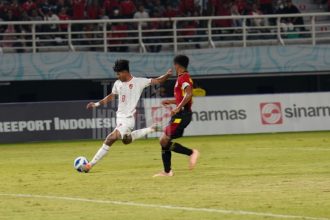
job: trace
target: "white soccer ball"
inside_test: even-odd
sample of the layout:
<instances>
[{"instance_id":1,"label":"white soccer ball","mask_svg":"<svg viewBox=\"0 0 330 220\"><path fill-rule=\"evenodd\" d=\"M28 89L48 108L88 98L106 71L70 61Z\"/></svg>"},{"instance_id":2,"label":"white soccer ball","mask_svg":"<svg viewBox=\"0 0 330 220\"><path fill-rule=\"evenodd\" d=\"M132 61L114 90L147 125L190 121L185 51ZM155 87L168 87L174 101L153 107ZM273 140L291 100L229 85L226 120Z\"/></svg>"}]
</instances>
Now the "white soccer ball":
<instances>
[{"instance_id":1,"label":"white soccer ball","mask_svg":"<svg viewBox=\"0 0 330 220\"><path fill-rule=\"evenodd\" d=\"M79 172L85 172L84 167L88 162L89 161L85 158L87 157L79 156L81 157L77 157L74 161L74 168Z\"/></svg>"}]
</instances>

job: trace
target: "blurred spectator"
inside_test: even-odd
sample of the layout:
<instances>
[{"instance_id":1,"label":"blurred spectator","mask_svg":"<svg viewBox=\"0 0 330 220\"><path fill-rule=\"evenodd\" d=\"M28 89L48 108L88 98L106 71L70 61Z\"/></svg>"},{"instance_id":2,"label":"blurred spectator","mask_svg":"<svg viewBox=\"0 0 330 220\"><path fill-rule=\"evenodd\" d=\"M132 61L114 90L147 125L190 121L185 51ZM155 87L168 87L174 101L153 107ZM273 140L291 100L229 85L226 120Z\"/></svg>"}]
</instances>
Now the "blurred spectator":
<instances>
[{"instance_id":1,"label":"blurred spectator","mask_svg":"<svg viewBox=\"0 0 330 220\"><path fill-rule=\"evenodd\" d=\"M30 13L32 10L37 8L37 6L32 0L28 0L24 2L22 6L22 9L29 14L30 14Z\"/></svg>"},{"instance_id":2,"label":"blurred spectator","mask_svg":"<svg viewBox=\"0 0 330 220\"><path fill-rule=\"evenodd\" d=\"M286 5L284 9L284 13L287 14L299 14L301 13L297 6L295 6L292 2L292 0L287 0L286 3ZM286 20L296 26L300 26L298 27L297 27L300 31L304 31L306 30L304 26L304 21L302 17L294 17L292 18L286 18Z\"/></svg>"},{"instance_id":3,"label":"blurred spectator","mask_svg":"<svg viewBox=\"0 0 330 220\"><path fill-rule=\"evenodd\" d=\"M207 5L206 14L212 16L216 15L217 9L219 8L220 2L216 0L208 0Z\"/></svg>"},{"instance_id":4,"label":"blurred spectator","mask_svg":"<svg viewBox=\"0 0 330 220\"><path fill-rule=\"evenodd\" d=\"M314 0L314 3L319 5L319 8L322 9L323 9L323 5L326 4L327 4L328 0Z\"/></svg>"},{"instance_id":5,"label":"blurred spectator","mask_svg":"<svg viewBox=\"0 0 330 220\"><path fill-rule=\"evenodd\" d=\"M98 19L107 20L109 19L109 17L106 13L106 12L105 8L101 8L99 11ZM99 23L98 26L98 30L101 30L99 31L103 30L104 23L103 25L103 23ZM97 35L98 38L103 38L103 33L100 33L98 34ZM110 24L108 24L107 27L108 30L110 28Z\"/></svg>"},{"instance_id":6,"label":"blurred spectator","mask_svg":"<svg viewBox=\"0 0 330 220\"><path fill-rule=\"evenodd\" d=\"M273 1L271 0L259 0L260 10L261 10L263 14L272 14L273 12Z\"/></svg>"},{"instance_id":7,"label":"blurred spectator","mask_svg":"<svg viewBox=\"0 0 330 220\"><path fill-rule=\"evenodd\" d=\"M251 19L251 25L254 26L258 27L265 26L265 19L263 18L258 18L258 16L262 15L262 11L259 8L257 4L253 4L252 7L251 13L250 14L254 16L256 16L256 18Z\"/></svg>"},{"instance_id":8,"label":"blurred spectator","mask_svg":"<svg viewBox=\"0 0 330 220\"><path fill-rule=\"evenodd\" d=\"M46 12L44 19L46 21L58 21L60 20L58 16L55 13L54 14L52 10L48 10L50 11ZM52 24L50 25L46 25L46 30L44 31L49 32L57 32L58 30L58 25L56 24Z\"/></svg>"},{"instance_id":9,"label":"blurred spectator","mask_svg":"<svg viewBox=\"0 0 330 220\"><path fill-rule=\"evenodd\" d=\"M126 46L119 46L127 41L119 39L122 38L128 37L128 33L126 32L128 29L128 25L123 23L115 23L117 24L113 24L111 28L111 32L108 35L109 41L108 41L110 45L112 45L109 50L111 51L118 52L126 52L128 51L128 47ZM114 47L113 45L119 45ZM116 39L113 39L114 38Z\"/></svg>"},{"instance_id":10,"label":"blurred spectator","mask_svg":"<svg viewBox=\"0 0 330 220\"><path fill-rule=\"evenodd\" d=\"M285 10L285 4L284 0L282 1L283 0L278 0L276 4L275 5L274 10L274 14L283 14L285 13L284 8Z\"/></svg>"},{"instance_id":11,"label":"blurred spectator","mask_svg":"<svg viewBox=\"0 0 330 220\"><path fill-rule=\"evenodd\" d=\"M194 36L197 35L197 31L198 23L195 21L184 21L180 29L182 29L177 33L183 37L181 39L186 42L197 42L198 40L198 38ZM195 46L196 48L200 48L200 45L196 43Z\"/></svg>"},{"instance_id":12,"label":"blurred spectator","mask_svg":"<svg viewBox=\"0 0 330 220\"><path fill-rule=\"evenodd\" d=\"M173 5L168 4L166 7L165 12L164 10L163 16L168 18L173 17L177 17L178 13L172 6Z\"/></svg>"},{"instance_id":13,"label":"blurred spectator","mask_svg":"<svg viewBox=\"0 0 330 220\"><path fill-rule=\"evenodd\" d=\"M142 2L140 2L140 5L143 5L146 11L149 13L155 10L156 8L155 4L154 4L153 0L145 0ZM136 2L138 2L137 0Z\"/></svg>"},{"instance_id":14,"label":"blurred spectator","mask_svg":"<svg viewBox=\"0 0 330 220\"><path fill-rule=\"evenodd\" d=\"M60 12L58 16L60 20L64 21L66 20L70 20L70 18L67 13L67 9L64 7L62 7ZM61 24L59 25L60 31L64 32L67 31L68 28L68 24Z\"/></svg>"},{"instance_id":15,"label":"blurred spectator","mask_svg":"<svg viewBox=\"0 0 330 220\"><path fill-rule=\"evenodd\" d=\"M282 20L280 24L281 30L281 31L285 32L289 32L294 31L294 25L290 22L286 20Z\"/></svg>"},{"instance_id":16,"label":"blurred spectator","mask_svg":"<svg viewBox=\"0 0 330 220\"><path fill-rule=\"evenodd\" d=\"M38 5L38 10L39 14L43 17L46 17L47 13L51 10L51 5L50 5L48 0L46 0L44 1Z\"/></svg>"},{"instance_id":17,"label":"blurred spectator","mask_svg":"<svg viewBox=\"0 0 330 220\"><path fill-rule=\"evenodd\" d=\"M118 0L104 0L103 3L103 7L106 11L105 13L109 15L113 15L113 11L116 9L119 9L120 8L120 4Z\"/></svg>"},{"instance_id":18,"label":"blurred spectator","mask_svg":"<svg viewBox=\"0 0 330 220\"><path fill-rule=\"evenodd\" d=\"M139 5L138 10L139 11L135 12L134 17L134 19L138 19L149 18L149 13L145 11L144 7L143 5ZM142 27L145 28L147 27L148 23L146 22L142 22Z\"/></svg>"},{"instance_id":19,"label":"blurred spectator","mask_svg":"<svg viewBox=\"0 0 330 220\"><path fill-rule=\"evenodd\" d=\"M111 14L110 12L110 19L118 19L122 18L121 13L120 15L120 10L116 8L115 8Z\"/></svg>"},{"instance_id":20,"label":"blurred spectator","mask_svg":"<svg viewBox=\"0 0 330 220\"><path fill-rule=\"evenodd\" d=\"M162 28L163 23L159 21L152 21L150 24L149 29L153 31L151 32L150 33L149 31L148 36L154 37L152 38L147 40L147 43L154 43L154 45L150 45L148 48L150 52L160 52L162 45L158 44L162 41L156 36L165 36L163 32L157 32L157 30L159 30L163 28L163 26ZM154 18L161 17L161 13L156 10L152 12L152 17Z\"/></svg>"},{"instance_id":21,"label":"blurred spectator","mask_svg":"<svg viewBox=\"0 0 330 220\"><path fill-rule=\"evenodd\" d=\"M2 46L1 43L2 39L3 41L3 35L2 35L5 31L6 29L6 25L0 25L0 50ZM0 22L4 21L3 20L0 16Z\"/></svg>"},{"instance_id":22,"label":"blurred spectator","mask_svg":"<svg viewBox=\"0 0 330 220\"><path fill-rule=\"evenodd\" d=\"M33 11L32 9L31 16L31 20L34 21L42 21L43 19L38 13L38 12L35 8Z\"/></svg>"},{"instance_id":23,"label":"blurred spectator","mask_svg":"<svg viewBox=\"0 0 330 220\"><path fill-rule=\"evenodd\" d=\"M73 14L72 18L76 20L79 20L84 19L84 12L86 4L86 0L72 0Z\"/></svg>"},{"instance_id":24,"label":"blurred spectator","mask_svg":"<svg viewBox=\"0 0 330 220\"><path fill-rule=\"evenodd\" d=\"M105 20L109 19L109 17L106 13L106 12L105 8L102 8L99 10L98 19L102 19Z\"/></svg>"},{"instance_id":25,"label":"blurred spectator","mask_svg":"<svg viewBox=\"0 0 330 220\"><path fill-rule=\"evenodd\" d=\"M66 8L66 12L67 14L71 14L71 5L69 1L70 0L57 0L57 3L56 4L58 13L60 13L62 9L62 8Z\"/></svg>"},{"instance_id":26,"label":"blurred spectator","mask_svg":"<svg viewBox=\"0 0 330 220\"><path fill-rule=\"evenodd\" d=\"M0 1L0 19L2 19L3 20L5 16L5 14L7 11L3 1Z\"/></svg>"},{"instance_id":27,"label":"blurred spectator","mask_svg":"<svg viewBox=\"0 0 330 220\"><path fill-rule=\"evenodd\" d=\"M244 15L248 14L248 10L249 8L246 0L235 0L234 4L232 5L235 5L237 8L237 10L240 15Z\"/></svg>"},{"instance_id":28,"label":"blurred spectator","mask_svg":"<svg viewBox=\"0 0 330 220\"><path fill-rule=\"evenodd\" d=\"M18 20L20 18L22 11L22 9L20 5L19 5L17 0L13 0L15 1L11 1L13 2L9 5L8 10L12 11L13 17L16 19L14 20Z\"/></svg>"},{"instance_id":29,"label":"blurred spectator","mask_svg":"<svg viewBox=\"0 0 330 220\"><path fill-rule=\"evenodd\" d=\"M225 3L227 4L216 4L217 7L215 13L216 16L229 16L231 15L230 8L230 3ZM220 19L218 20L214 20L214 26L219 27L223 27L225 28L232 27L232 20L228 19ZM223 31L220 32L229 32L225 30Z\"/></svg>"},{"instance_id":30,"label":"blurred spectator","mask_svg":"<svg viewBox=\"0 0 330 220\"><path fill-rule=\"evenodd\" d=\"M99 5L98 0L92 0L87 6L87 18L89 19L93 19L93 20L98 18L99 12Z\"/></svg>"},{"instance_id":31,"label":"blurred spectator","mask_svg":"<svg viewBox=\"0 0 330 220\"><path fill-rule=\"evenodd\" d=\"M132 18L136 10L136 8L134 2L131 0L121 0L120 3L120 11L121 15L125 18Z\"/></svg>"},{"instance_id":32,"label":"blurred spectator","mask_svg":"<svg viewBox=\"0 0 330 220\"><path fill-rule=\"evenodd\" d=\"M91 33L95 31L94 28L93 24L86 24L83 28L83 37L84 41L82 42L84 46L85 45L91 45L95 44L94 39L94 33ZM90 48L93 50L94 50L94 48Z\"/></svg>"},{"instance_id":33,"label":"blurred spectator","mask_svg":"<svg viewBox=\"0 0 330 220\"><path fill-rule=\"evenodd\" d=\"M231 16L240 16L240 14L238 8L236 4L233 4L231 7ZM241 27L242 25L242 19L233 19L233 26L236 27Z\"/></svg>"},{"instance_id":34,"label":"blurred spectator","mask_svg":"<svg viewBox=\"0 0 330 220\"><path fill-rule=\"evenodd\" d=\"M162 4L161 0L155 0L154 3L154 9L151 13L157 12L155 13L159 14L159 18L160 17L165 13L165 8Z\"/></svg>"},{"instance_id":35,"label":"blurred spectator","mask_svg":"<svg viewBox=\"0 0 330 220\"><path fill-rule=\"evenodd\" d=\"M7 27L4 32L4 34L11 34L9 35L4 35L3 37L3 41L1 47L10 47L14 46L14 42L16 38L14 34L16 33L16 31L14 25L10 25L12 24L8 25L7 26Z\"/></svg>"},{"instance_id":36,"label":"blurred spectator","mask_svg":"<svg viewBox=\"0 0 330 220\"><path fill-rule=\"evenodd\" d=\"M192 15L196 9L196 5L194 0L181 0L179 6L179 11L181 16L190 15Z\"/></svg>"},{"instance_id":37,"label":"blurred spectator","mask_svg":"<svg viewBox=\"0 0 330 220\"><path fill-rule=\"evenodd\" d=\"M7 12L5 16L4 15L4 20L7 21L13 21L17 20L14 16L11 10L7 11Z\"/></svg>"},{"instance_id":38,"label":"blurred spectator","mask_svg":"<svg viewBox=\"0 0 330 220\"><path fill-rule=\"evenodd\" d=\"M41 21L44 19L37 13L39 12L35 9L33 10L32 10L30 18L31 21ZM42 25L38 24L35 27L37 33L41 32L42 30ZM36 37L38 39L40 38L38 34Z\"/></svg>"}]
</instances>

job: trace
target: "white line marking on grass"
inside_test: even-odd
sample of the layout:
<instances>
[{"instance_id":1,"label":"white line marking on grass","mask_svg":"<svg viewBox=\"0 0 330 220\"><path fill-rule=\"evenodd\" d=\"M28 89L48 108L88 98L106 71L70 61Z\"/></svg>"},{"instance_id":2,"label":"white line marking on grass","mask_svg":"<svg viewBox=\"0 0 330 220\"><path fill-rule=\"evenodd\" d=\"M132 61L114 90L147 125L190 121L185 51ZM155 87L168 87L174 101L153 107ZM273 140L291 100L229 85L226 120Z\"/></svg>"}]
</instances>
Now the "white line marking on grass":
<instances>
[{"instance_id":1,"label":"white line marking on grass","mask_svg":"<svg viewBox=\"0 0 330 220\"><path fill-rule=\"evenodd\" d=\"M0 193L0 196L3 196L19 198L37 198L41 199L60 200L73 201L106 204L118 205L127 206L131 206L147 208L167 209L174 210L190 211L199 212L218 213L230 215L246 215L266 217L276 218L289 219L294 219L315 220L330 220L329 218L322 218L314 217L300 216L292 215L278 214L258 212L238 210L230 210L211 208L199 208L179 206L169 205L145 204L146 203L126 202L122 201L104 200L92 199L72 197L52 196L41 195L23 194L16 194Z\"/></svg>"}]
</instances>

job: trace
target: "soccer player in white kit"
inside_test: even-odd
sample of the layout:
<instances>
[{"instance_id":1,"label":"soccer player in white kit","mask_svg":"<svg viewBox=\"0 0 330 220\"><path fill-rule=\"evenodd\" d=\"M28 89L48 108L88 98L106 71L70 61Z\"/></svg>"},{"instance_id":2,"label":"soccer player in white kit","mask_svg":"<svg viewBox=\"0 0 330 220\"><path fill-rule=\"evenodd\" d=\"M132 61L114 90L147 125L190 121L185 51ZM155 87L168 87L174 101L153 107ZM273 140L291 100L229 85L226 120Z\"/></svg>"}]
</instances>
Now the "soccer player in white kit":
<instances>
[{"instance_id":1,"label":"soccer player in white kit","mask_svg":"<svg viewBox=\"0 0 330 220\"><path fill-rule=\"evenodd\" d=\"M108 152L111 145L115 143L120 138L124 144L128 144L135 140L145 136L147 134L158 130L157 126L153 126L146 128L133 131L135 124L135 119L134 115L136 111L136 106L143 91L147 87L154 84L159 84L164 82L172 75L172 71L170 68L165 75L151 79L134 77L129 70L129 60L116 60L113 70L117 73L118 80L114 83L111 94L110 94L98 102L91 102L87 104L87 109L95 108L101 105L103 105L115 99L115 96L118 96L118 109L116 113L116 127L106 138L102 146L89 163L85 165L85 172L89 172L93 166L97 164Z\"/></svg>"}]
</instances>

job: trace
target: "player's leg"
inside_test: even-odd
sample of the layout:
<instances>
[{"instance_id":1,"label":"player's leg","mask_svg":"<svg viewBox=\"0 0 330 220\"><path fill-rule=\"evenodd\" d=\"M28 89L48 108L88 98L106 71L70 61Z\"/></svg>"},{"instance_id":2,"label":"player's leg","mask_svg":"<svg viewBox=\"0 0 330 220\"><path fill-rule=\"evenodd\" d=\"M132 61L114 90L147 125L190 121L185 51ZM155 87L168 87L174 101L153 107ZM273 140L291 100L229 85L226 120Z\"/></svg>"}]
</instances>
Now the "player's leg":
<instances>
[{"instance_id":1,"label":"player's leg","mask_svg":"<svg viewBox=\"0 0 330 220\"><path fill-rule=\"evenodd\" d=\"M172 141L171 143L172 138L172 134L174 134L178 126L178 120L175 119L177 119L176 116L172 116L169 125L165 127L164 132L160 138L161 152L162 159L163 165L164 170L161 172L155 175L154 176L154 177L161 176L173 176L173 172L171 166L171 155L172 157L171 149Z\"/></svg>"},{"instance_id":2,"label":"player's leg","mask_svg":"<svg viewBox=\"0 0 330 220\"><path fill-rule=\"evenodd\" d=\"M162 134L161 138L160 136L161 153L163 165L164 171L154 175L154 177L161 176L172 176L174 175L172 170L171 167L171 148L170 150L171 142L171 138L166 135L167 134Z\"/></svg>"},{"instance_id":3,"label":"player's leg","mask_svg":"<svg viewBox=\"0 0 330 220\"><path fill-rule=\"evenodd\" d=\"M173 120L173 124L172 127L166 129L169 129L164 131L171 135L169 136L173 139L176 139L182 137L184 133L184 129L190 124L192 118L192 114L189 112L184 112L179 115L179 117ZM184 146L179 143L175 142L171 142L171 146L170 147L171 151L181 154L189 156L189 169L193 169L196 165L199 154L198 150L189 148Z\"/></svg>"},{"instance_id":4,"label":"player's leg","mask_svg":"<svg viewBox=\"0 0 330 220\"><path fill-rule=\"evenodd\" d=\"M113 145L116 141L118 139L121 137L120 133L116 128L114 131L107 136L103 144L99 150L97 152L91 161L87 164L86 163L85 170L86 172L90 171L90 169L94 166L105 156L106 156L109 150L111 145Z\"/></svg>"},{"instance_id":5,"label":"player's leg","mask_svg":"<svg viewBox=\"0 0 330 220\"><path fill-rule=\"evenodd\" d=\"M193 169L195 166L197 162L197 160L199 156L199 151L195 149L191 149L180 144L181 143L172 142L171 147L170 146L171 151L173 151L177 153L186 155L190 157L189 160L189 169Z\"/></svg>"},{"instance_id":6,"label":"player's leg","mask_svg":"<svg viewBox=\"0 0 330 220\"><path fill-rule=\"evenodd\" d=\"M189 169L193 169L196 164L199 154L199 152L195 149L191 149L184 146L178 143L172 141L172 140L183 136L184 130L189 124L191 120L191 114L183 115L185 114L176 115L172 116L170 123L165 129L163 134L160 139L160 144L162 147L162 156L164 171L154 176L170 176L167 174L173 174L171 167L171 150L177 153L186 155L190 157L189 164Z\"/></svg>"},{"instance_id":7,"label":"player's leg","mask_svg":"<svg viewBox=\"0 0 330 220\"><path fill-rule=\"evenodd\" d=\"M172 138L169 137L165 134L163 134L160 139L160 143L162 147L162 159L164 168L164 172L167 173L172 172L171 165L171 151L188 156L189 156L189 169L193 169L196 165L199 154L198 150L194 149L191 149L182 145L182 144L176 142L172 142Z\"/></svg>"},{"instance_id":8,"label":"player's leg","mask_svg":"<svg viewBox=\"0 0 330 220\"><path fill-rule=\"evenodd\" d=\"M113 132L108 135L105 140L102 146L98 151L93 158L90 163L86 164L85 169L86 173L103 158L108 152L110 148L110 146L114 144L118 139L122 139L124 135L130 132L131 130L130 126L131 121L126 118L123 118L117 117L116 123L117 125ZM133 128L134 126L134 121L133 123Z\"/></svg>"},{"instance_id":9,"label":"player's leg","mask_svg":"<svg viewBox=\"0 0 330 220\"><path fill-rule=\"evenodd\" d=\"M129 117L122 120L123 124L122 123L123 127L120 129L122 130L121 135L122 133L122 142L125 144L129 144L136 139L140 138L151 132L152 132L151 128L147 128L136 130L132 132L135 126L135 120L133 117ZM127 129L124 129L125 128Z\"/></svg>"},{"instance_id":10,"label":"player's leg","mask_svg":"<svg viewBox=\"0 0 330 220\"><path fill-rule=\"evenodd\" d=\"M131 137L131 141L145 137L146 135L151 133L153 132L162 131L162 129L159 125L155 124L149 127L133 131L130 135Z\"/></svg>"},{"instance_id":11,"label":"player's leg","mask_svg":"<svg viewBox=\"0 0 330 220\"><path fill-rule=\"evenodd\" d=\"M162 131L161 127L157 125L152 125L152 126L145 128L133 131L129 134L124 135L122 142L125 144L129 144L136 140L144 137L148 134L158 131Z\"/></svg>"}]
</instances>

